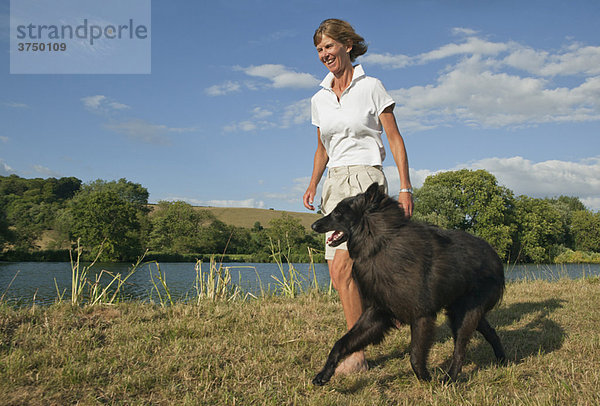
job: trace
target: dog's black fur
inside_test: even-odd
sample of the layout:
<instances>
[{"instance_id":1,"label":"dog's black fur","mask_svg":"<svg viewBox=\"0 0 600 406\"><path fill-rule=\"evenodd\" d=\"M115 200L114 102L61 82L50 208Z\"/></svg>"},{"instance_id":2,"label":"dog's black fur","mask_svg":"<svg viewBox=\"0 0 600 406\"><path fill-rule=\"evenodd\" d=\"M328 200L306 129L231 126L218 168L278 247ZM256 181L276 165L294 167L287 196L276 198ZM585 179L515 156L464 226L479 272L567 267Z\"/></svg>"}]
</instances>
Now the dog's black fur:
<instances>
[{"instance_id":1,"label":"dog's black fur","mask_svg":"<svg viewBox=\"0 0 600 406\"><path fill-rule=\"evenodd\" d=\"M411 325L410 363L417 377L422 380L432 379L426 367L428 353L433 341L436 313L445 308L454 339L454 351L448 377L454 381L461 370L467 344L475 330L479 331L491 345L498 360L505 360L505 355L499 337L485 318L485 314L499 302L503 294L505 284L503 266L497 254L488 243L463 231L447 230L408 220L398 202L385 194L377 184L372 184L366 192L341 201L330 214L315 222L311 227L318 232L336 231L328 243L334 247L347 240L349 253L354 262L352 272L363 301L364 312L356 323L333 347L324 367L312 381L317 385L323 385L330 380L338 363L348 355L383 340L385 334L399 322Z\"/></svg>"}]
</instances>

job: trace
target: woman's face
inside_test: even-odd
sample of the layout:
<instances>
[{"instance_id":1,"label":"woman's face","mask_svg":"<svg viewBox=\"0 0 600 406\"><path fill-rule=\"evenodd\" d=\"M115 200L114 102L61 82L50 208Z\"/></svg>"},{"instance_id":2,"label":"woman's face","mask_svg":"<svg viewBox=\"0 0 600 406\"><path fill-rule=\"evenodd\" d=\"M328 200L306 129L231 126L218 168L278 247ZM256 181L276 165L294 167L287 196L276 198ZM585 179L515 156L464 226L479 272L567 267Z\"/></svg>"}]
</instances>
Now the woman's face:
<instances>
[{"instance_id":1,"label":"woman's face","mask_svg":"<svg viewBox=\"0 0 600 406\"><path fill-rule=\"evenodd\" d=\"M347 46L323 34L322 38L316 47L320 61L334 74L341 72L346 69L353 67L348 53L352 48L351 46Z\"/></svg>"}]
</instances>

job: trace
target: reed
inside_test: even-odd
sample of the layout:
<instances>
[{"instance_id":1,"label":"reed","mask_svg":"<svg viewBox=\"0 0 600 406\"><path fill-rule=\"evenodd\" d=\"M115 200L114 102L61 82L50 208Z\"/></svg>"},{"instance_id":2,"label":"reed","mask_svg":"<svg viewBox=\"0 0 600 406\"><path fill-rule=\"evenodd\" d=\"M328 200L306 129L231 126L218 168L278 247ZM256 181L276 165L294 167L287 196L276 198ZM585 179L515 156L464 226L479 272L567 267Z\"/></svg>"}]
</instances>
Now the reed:
<instances>
[{"instance_id":1,"label":"reed","mask_svg":"<svg viewBox=\"0 0 600 406\"><path fill-rule=\"evenodd\" d=\"M287 251L287 255L282 252L280 240L277 243L277 250L276 250L272 240L270 240L270 246L273 260L277 265L281 275L281 279L274 275L270 275L276 282L278 288L283 296L291 298L295 298L298 294L303 292L302 285L302 281L306 282L305 278L297 271L293 264L289 259L291 249L288 243ZM286 266L284 266L284 261L285 259ZM287 271L285 269L287 265Z\"/></svg>"},{"instance_id":2,"label":"reed","mask_svg":"<svg viewBox=\"0 0 600 406\"><path fill-rule=\"evenodd\" d=\"M222 300L229 301L241 299L244 296L240 287L232 283L231 268L253 268L248 266L232 267L227 267L223 266L222 261L218 263L213 255L210 259L208 271L204 271L202 265L202 261L198 260L195 265L196 274L194 287L196 291L198 304L203 300L219 301Z\"/></svg>"},{"instance_id":3,"label":"reed","mask_svg":"<svg viewBox=\"0 0 600 406\"><path fill-rule=\"evenodd\" d=\"M149 265L150 278L153 288L150 294L150 298L152 298L152 291L156 291L158 298L161 307L165 307L166 304L174 305L171 293L166 281L166 274L161 271L159 262L152 261ZM158 285L154 278L155 277L152 271L152 263L156 266L157 273L156 274L156 278L159 282ZM162 287L163 294L161 294L161 289Z\"/></svg>"},{"instance_id":4,"label":"reed","mask_svg":"<svg viewBox=\"0 0 600 406\"><path fill-rule=\"evenodd\" d=\"M77 240L76 258L74 262L72 251L69 251L70 261L72 273L71 294L71 304L78 307L83 301L83 294L85 286L88 284L87 275L89 271L95 264L102 252L104 243L101 245L97 255L90 265L86 266L81 266L80 261L82 252L82 248L80 245L80 239ZM60 298L62 301L62 296Z\"/></svg>"},{"instance_id":5,"label":"reed","mask_svg":"<svg viewBox=\"0 0 600 406\"><path fill-rule=\"evenodd\" d=\"M8 285L0 298L0 303L3 303L5 298L6 294L10 288L12 284L18 275L20 271L17 271L13 277Z\"/></svg>"},{"instance_id":6,"label":"reed","mask_svg":"<svg viewBox=\"0 0 600 406\"><path fill-rule=\"evenodd\" d=\"M317 291L321 291L316 275L316 269L315 267L314 254L318 251L308 246L309 264L309 273L311 273L313 277L312 288ZM328 296L333 294L333 284L330 278L327 292Z\"/></svg>"},{"instance_id":7,"label":"reed","mask_svg":"<svg viewBox=\"0 0 600 406\"><path fill-rule=\"evenodd\" d=\"M88 276L89 272L96 264L102 252L103 244L101 246L96 257L91 264L84 266L80 263L82 251L79 240L77 240L76 259L73 259L72 251L70 251L70 261L72 274L71 283L71 303L74 307L82 305L91 306L98 304L113 304L120 299L121 289L127 281L138 269L144 258L146 253L139 257L137 261L123 278L121 273L114 274L106 270L103 270L95 276L93 283ZM61 294L55 279L55 286L57 290L57 302L62 303L65 291ZM101 282L105 275L111 278L108 283L103 286Z\"/></svg>"}]
</instances>

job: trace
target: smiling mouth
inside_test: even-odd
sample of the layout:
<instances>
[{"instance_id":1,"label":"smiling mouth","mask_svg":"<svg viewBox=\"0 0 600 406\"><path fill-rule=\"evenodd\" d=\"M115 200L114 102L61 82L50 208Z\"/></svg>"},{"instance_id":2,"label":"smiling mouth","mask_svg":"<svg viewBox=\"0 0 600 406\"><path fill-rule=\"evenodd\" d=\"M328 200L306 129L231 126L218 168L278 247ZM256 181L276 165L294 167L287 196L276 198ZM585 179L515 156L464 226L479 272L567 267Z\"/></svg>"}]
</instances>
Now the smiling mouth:
<instances>
[{"instance_id":1,"label":"smiling mouth","mask_svg":"<svg viewBox=\"0 0 600 406\"><path fill-rule=\"evenodd\" d=\"M342 231L334 231L332 235L327 239L327 244L334 247L342 243L345 236L344 232Z\"/></svg>"}]
</instances>

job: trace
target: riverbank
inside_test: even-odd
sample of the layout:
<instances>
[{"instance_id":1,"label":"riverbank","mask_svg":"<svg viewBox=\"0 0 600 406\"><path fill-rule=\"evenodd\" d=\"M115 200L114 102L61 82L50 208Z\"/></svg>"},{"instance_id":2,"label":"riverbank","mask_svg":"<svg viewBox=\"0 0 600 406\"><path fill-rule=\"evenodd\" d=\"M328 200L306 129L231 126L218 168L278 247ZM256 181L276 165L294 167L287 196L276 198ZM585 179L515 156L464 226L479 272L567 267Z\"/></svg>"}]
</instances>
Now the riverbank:
<instances>
[{"instance_id":1,"label":"riverbank","mask_svg":"<svg viewBox=\"0 0 600 406\"><path fill-rule=\"evenodd\" d=\"M148 261L169 262L195 262L198 260L208 262L212 257L216 257L223 262L239 262L268 263L276 262L271 254L262 252L251 254L213 254L191 253L187 254L156 252L150 251L145 254L144 258ZM68 262L73 252L67 249L53 250L49 250L24 251L14 250L10 251L0 252L0 262ZM308 253L304 254L291 254L289 260L293 262L309 262L310 260L321 263L325 263L324 253L316 252L311 257ZM94 257L91 253L85 252L82 255L82 260L92 261ZM131 262L135 262L135 258Z\"/></svg>"},{"instance_id":2,"label":"riverbank","mask_svg":"<svg viewBox=\"0 0 600 406\"><path fill-rule=\"evenodd\" d=\"M429 365L434 378L431 383L421 383L413 376L408 359L409 331L407 326L391 333L381 345L367 349L370 371L358 375L336 378L325 388L314 388L309 381L322 365L331 346L344 330L343 314L337 297L314 291L292 298L275 296L243 301L208 301L164 307L136 302L107 306L73 307L67 304L17 309L0 304L0 404L126 403L131 404L370 404L598 404L600 381L600 313L600 280L596 277L574 280L513 282L508 284L504 300L489 316L504 344L510 363L505 366L495 365L490 347L477 335L469 345L465 367L459 382L447 386L440 382L452 352L452 339L441 315Z\"/></svg>"},{"instance_id":3,"label":"riverbank","mask_svg":"<svg viewBox=\"0 0 600 406\"><path fill-rule=\"evenodd\" d=\"M242 262L263 263L276 262L271 254L266 253L240 254L221 254L217 255L213 254L192 253L184 254L175 253L155 252L150 251L145 254L145 260L152 260L162 262L193 262L200 260L205 262L216 256L223 262ZM69 262L72 251L65 249L54 250L50 249L40 249L32 251L8 250L0 253L0 261L5 262ZM559 264L600 264L600 253L567 250L555 258L554 263ZM304 262L313 261L319 263L325 263L324 252L318 252L313 250L312 257L307 253L290 255L290 261L295 262ZM89 261L93 261L93 255L89 253L83 253L83 258Z\"/></svg>"}]
</instances>

